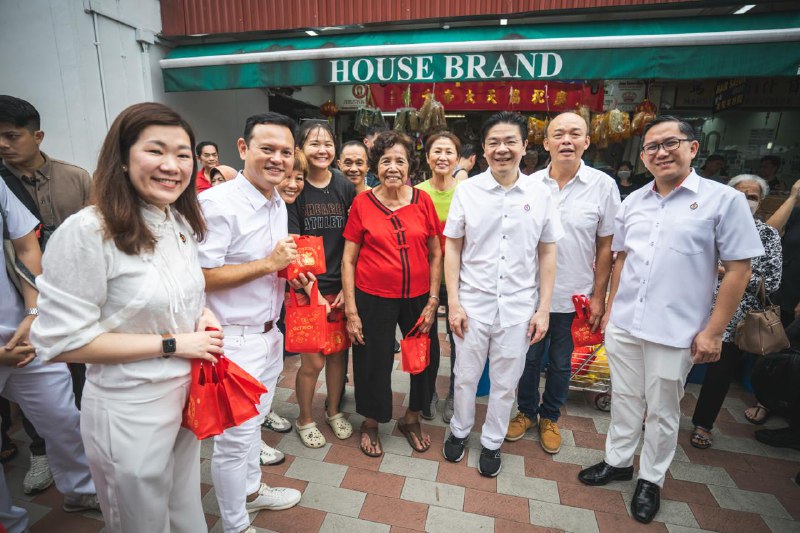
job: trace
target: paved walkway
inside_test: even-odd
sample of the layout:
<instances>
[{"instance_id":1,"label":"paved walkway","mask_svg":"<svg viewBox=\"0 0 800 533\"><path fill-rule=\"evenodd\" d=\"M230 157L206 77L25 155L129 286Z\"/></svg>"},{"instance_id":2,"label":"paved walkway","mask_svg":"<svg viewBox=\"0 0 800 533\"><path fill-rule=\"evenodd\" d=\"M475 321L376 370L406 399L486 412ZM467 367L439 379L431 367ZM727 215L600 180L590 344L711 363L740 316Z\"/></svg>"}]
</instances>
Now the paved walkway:
<instances>
[{"instance_id":1,"label":"paved walkway","mask_svg":"<svg viewBox=\"0 0 800 533\"><path fill-rule=\"evenodd\" d=\"M600 461L610 414L597 410L583 392L572 392L560 422L563 439L562 451L553 457L543 452L534 435L503 446L503 471L495 480L479 476L475 467L479 453L478 434L472 434L467 458L458 464L444 462L441 451L446 428L439 418L424 426L434 440L431 449L423 455L412 451L393 423L380 427L385 457L372 460L359 451L357 434L345 441L338 441L324 422L323 406L326 385L320 381L314 403L315 418L329 443L317 451L303 447L294 432L282 435L264 430L263 440L287 453L284 464L263 468L265 482L271 485L295 487L303 492L303 501L292 510L258 513L253 519L258 532L392 532L423 531L464 533L474 531L522 533L540 531L598 532L661 531L680 533L705 530L731 532L800 532L800 488L791 480L800 470L800 451L776 449L761 445L752 437L755 427L745 422L742 412L754 399L740 388L733 388L724 405L714 432L714 448L700 451L689 445L690 418L700 386L689 384L683 403L682 429L678 448L663 491L661 510L653 524L643 527L627 515L635 481L615 483L605 488L587 488L575 479L580 468ZM16 503L29 509L33 533L92 533L103 530L101 518L97 512L74 516L60 511L62 500L54 487L32 498L22 494L21 485L27 464L26 447L20 446L20 456L6 467L6 477ZM288 358L276 391L275 412L294 420L298 413L293 386L300 358ZM211 441L205 441L202 454L202 490L209 530L222 532L210 471ZM409 378L397 369L393 375L395 419L405 411ZM442 357L438 387L440 398L446 395L450 359ZM355 414L352 388L348 387L344 409L356 429L362 418ZM477 428L485 416L485 399L479 399ZM27 438L21 429L12 435L21 444ZM771 420L766 427L782 427L783 420ZM449 354L449 345L442 341L442 354Z\"/></svg>"}]
</instances>

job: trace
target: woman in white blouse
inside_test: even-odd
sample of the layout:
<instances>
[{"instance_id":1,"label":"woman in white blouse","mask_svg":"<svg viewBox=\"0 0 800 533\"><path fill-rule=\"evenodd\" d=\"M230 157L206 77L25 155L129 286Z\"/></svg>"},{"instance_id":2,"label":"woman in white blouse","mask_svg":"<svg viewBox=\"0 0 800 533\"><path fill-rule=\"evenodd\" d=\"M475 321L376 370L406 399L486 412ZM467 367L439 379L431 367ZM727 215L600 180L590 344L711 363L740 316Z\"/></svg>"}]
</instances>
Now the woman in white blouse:
<instances>
[{"instance_id":1,"label":"woman in white blouse","mask_svg":"<svg viewBox=\"0 0 800 533\"><path fill-rule=\"evenodd\" d=\"M222 333L204 331L207 326L219 327L216 319L204 306L204 280L197 259L197 240L202 238L205 226L195 193L194 133L178 114L161 104L145 103L129 107L116 118L103 144L94 177L95 203L66 220L51 239L43 263L43 274L38 278L40 315L32 327L31 338L39 357L47 361L87 363L87 378L82 405L81 432L108 532L193 533L207 530L200 496L199 443L190 431L181 428L182 412L189 390L191 358L215 361L222 348Z\"/></svg>"}]
</instances>

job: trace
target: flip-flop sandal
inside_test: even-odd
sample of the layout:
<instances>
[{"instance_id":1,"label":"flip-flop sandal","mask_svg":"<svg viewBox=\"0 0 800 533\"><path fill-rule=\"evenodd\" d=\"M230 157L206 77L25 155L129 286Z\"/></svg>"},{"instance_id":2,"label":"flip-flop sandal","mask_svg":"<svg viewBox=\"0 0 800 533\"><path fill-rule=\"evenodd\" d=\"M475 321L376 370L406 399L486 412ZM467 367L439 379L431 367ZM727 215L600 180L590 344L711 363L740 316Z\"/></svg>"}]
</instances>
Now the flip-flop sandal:
<instances>
[{"instance_id":1,"label":"flip-flop sandal","mask_svg":"<svg viewBox=\"0 0 800 533\"><path fill-rule=\"evenodd\" d=\"M750 416L747 414L747 410L745 410L744 416L747 421L752 424L757 425L762 425L766 423L770 416L770 412L767 408L760 405L755 405L749 409L755 409L755 416ZM763 412L763 415L760 414Z\"/></svg>"},{"instance_id":2,"label":"flip-flop sandal","mask_svg":"<svg viewBox=\"0 0 800 533\"><path fill-rule=\"evenodd\" d=\"M383 455L382 445L378 433L378 426L366 426L364 422L359 429L363 439L363 435L366 434L370 440L370 443L373 448L380 447L381 451L379 452L371 452L363 446L363 441L360 441L359 448L364 454L370 457L379 457Z\"/></svg>"},{"instance_id":3,"label":"flip-flop sandal","mask_svg":"<svg viewBox=\"0 0 800 533\"><path fill-rule=\"evenodd\" d=\"M426 451L430 448L430 443L426 446L422 444L423 442L423 436L421 430L420 422L416 422L409 424L407 424L400 420L397 425L398 429L406 438L410 446L416 451L422 453ZM417 437L417 441L424 447L420 448L416 448L412 435Z\"/></svg>"},{"instance_id":4,"label":"flip-flop sandal","mask_svg":"<svg viewBox=\"0 0 800 533\"><path fill-rule=\"evenodd\" d=\"M318 430L315 422L303 425L296 425L296 429L303 444L309 448L320 448L326 445L326 440L323 434Z\"/></svg>"},{"instance_id":5,"label":"flip-flop sandal","mask_svg":"<svg viewBox=\"0 0 800 533\"><path fill-rule=\"evenodd\" d=\"M330 427L337 438L341 440L345 440L351 436L353 432L352 424L344 417L343 413L339 412L331 417L326 417L327 422Z\"/></svg>"},{"instance_id":6,"label":"flip-flop sandal","mask_svg":"<svg viewBox=\"0 0 800 533\"><path fill-rule=\"evenodd\" d=\"M12 442L8 441L4 441L4 445L0 453L0 464L5 464L13 460L18 454L18 448L16 444Z\"/></svg>"},{"instance_id":7,"label":"flip-flop sandal","mask_svg":"<svg viewBox=\"0 0 800 533\"><path fill-rule=\"evenodd\" d=\"M710 431L704 428L697 426L691 434L690 444L694 447L700 449L707 449L711 447L713 443L713 440L710 435ZM708 435L704 435L697 430L705 431Z\"/></svg>"}]
</instances>

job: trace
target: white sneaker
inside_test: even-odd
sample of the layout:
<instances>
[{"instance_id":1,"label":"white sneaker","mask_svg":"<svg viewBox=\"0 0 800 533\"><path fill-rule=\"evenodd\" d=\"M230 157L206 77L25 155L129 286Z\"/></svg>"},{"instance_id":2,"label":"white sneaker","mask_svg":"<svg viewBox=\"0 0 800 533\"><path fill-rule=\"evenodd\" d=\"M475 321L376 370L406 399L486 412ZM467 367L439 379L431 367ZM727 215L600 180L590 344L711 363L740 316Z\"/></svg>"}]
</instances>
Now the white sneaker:
<instances>
[{"instance_id":1,"label":"white sneaker","mask_svg":"<svg viewBox=\"0 0 800 533\"><path fill-rule=\"evenodd\" d=\"M260 462L261 465L277 465L282 463L285 461L285 457L282 452L267 445L265 442L261 441Z\"/></svg>"},{"instance_id":2,"label":"white sneaker","mask_svg":"<svg viewBox=\"0 0 800 533\"><path fill-rule=\"evenodd\" d=\"M262 424L262 428L268 429L280 433L286 433L292 430L292 424L287 419L277 415L274 411L270 411Z\"/></svg>"},{"instance_id":3,"label":"white sneaker","mask_svg":"<svg viewBox=\"0 0 800 533\"><path fill-rule=\"evenodd\" d=\"M248 513L260 510L282 510L291 508L301 501L301 494L298 490L290 488L274 488L270 487L264 483L261 483L258 493L258 497L254 501L246 503L246 509Z\"/></svg>"},{"instance_id":4,"label":"white sneaker","mask_svg":"<svg viewBox=\"0 0 800 533\"><path fill-rule=\"evenodd\" d=\"M52 474L50 470L48 458L46 455L32 455L30 461L30 467L25 476L23 482L23 490L25 494L30 494L47 489L53 482Z\"/></svg>"},{"instance_id":5,"label":"white sneaker","mask_svg":"<svg viewBox=\"0 0 800 533\"><path fill-rule=\"evenodd\" d=\"M96 494L73 494L64 496L63 511L68 512L96 511L100 512L100 506Z\"/></svg>"}]
</instances>

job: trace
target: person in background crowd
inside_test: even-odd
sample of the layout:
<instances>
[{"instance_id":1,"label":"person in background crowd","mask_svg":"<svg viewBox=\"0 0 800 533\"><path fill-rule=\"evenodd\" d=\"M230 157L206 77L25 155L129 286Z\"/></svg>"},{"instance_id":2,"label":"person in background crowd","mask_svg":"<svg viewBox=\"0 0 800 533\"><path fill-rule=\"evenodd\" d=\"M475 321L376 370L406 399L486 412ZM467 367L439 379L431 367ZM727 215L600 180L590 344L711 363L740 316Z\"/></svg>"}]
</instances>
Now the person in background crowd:
<instances>
[{"instance_id":1,"label":"person in background crowd","mask_svg":"<svg viewBox=\"0 0 800 533\"><path fill-rule=\"evenodd\" d=\"M633 192L642 186L642 183L638 182L634 179L632 174L633 170L633 165L627 161L620 162L616 175L617 178L616 182L619 192L621 200L623 200Z\"/></svg>"},{"instance_id":2,"label":"person in background crowd","mask_svg":"<svg viewBox=\"0 0 800 533\"><path fill-rule=\"evenodd\" d=\"M41 128L40 114L29 102L15 97L3 95L0 100L0 174L10 190L41 223L38 232L40 248L44 251L50 236L61 223L89 203L92 185L88 172L77 166L51 158L39 149L45 135ZM23 412L22 417L23 426L30 439L30 467L23 480L23 493L30 494L44 490L52 484L53 480L46 451L46 444ZM0 398L0 413L2 417L3 463L16 455L16 446L8 437L7 433L11 423L10 406L7 400ZM72 377L76 405L80 410L81 396L85 380L85 365L73 362L69 367Z\"/></svg>"},{"instance_id":3,"label":"person in background crowd","mask_svg":"<svg viewBox=\"0 0 800 533\"><path fill-rule=\"evenodd\" d=\"M224 165L219 165L212 168L209 173L209 182L212 187L226 182L235 178L238 173L234 168Z\"/></svg>"},{"instance_id":4,"label":"person in background crowd","mask_svg":"<svg viewBox=\"0 0 800 533\"><path fill-rule=\"evenodd\" d=\"M477 151L474 145L469 143L466 143L461 145L460 155L459 160L453 172L453 177L460 181L466 180L469 176L476 163Z\"/></svg>"},{"instance_id":5,"label":"person in background crowd","mask_svg":"<svg viewBox=\"0 0 800 533\"><path fill-rule=\"evenodd\" d=\"M360 450L370 457L382 456L383 450L378 435L378 424L389 422L392 417L391 373L394 365L393 345L397 326L405 336L418 324L420 332L431 337L430 363L422 373L411 375L407 410L396 426L416 452L426 452L430 446L430 435L423 433L419 420L420 412L430 406L439 362L439 349L436 321L441 275L441 249L438 237L439 222L433 202L427 193L404 184L417 164L413 141L407 136L394 130L379 134L370 150L370 166L380 180L379 186L357 196L353 202L344 235L346 241L343 260L342 277L348 333L353 343L353 370L355 390L356 412L365 417L361 427Z\"/></svg>"},{"instance_id":6,"label":"person in background crowd","mask_svg":"<svg viewBox=\"0 0 800 533\"><path fill-rule=\"evenodd\" d=\"M368 154L366 146L361 141L348 141L342 145L340 156L336 163L339 169L348 180L354 185L356 194L363 192L371 187L366 184L366 177L369 170L368 159Z\"/></svg>"},{"instance_id":7,"label":"person in background crowd","mask_svg":"<svg viewBox=\"0 0 800 533\"><path fill-rule=\"evenodd\" d=\"M366 146L367 150L370 150L374 141L380 133L387 131L387 127L382 125L373 125L368 128L363 139L363 144ZM370 188L374 188L380 183L377 177L371 169L367 172L366 183Z\"/></svg>"},{"instance_id":8,"label":"person in background crowd","mask_svg":"<svg viewBox=\"0 0 800 533\"><path fill-rule=\"evenodd\" d=\"M713 154L708 156L698 174L702 177L725 184L728 180L727 171L724 157L718 154Z\"/></svg>"},{"instance_id":9,"label":"person in background crowd","mask_svg":"<svg viewBox=\"0 0 800 533\"><path fill-rule=\"evenodd\" d=\"M539 155L536 146L528 146L522 160L520 167L520 171L524 174L529 175L534 173L538 164Z\"/></svg>"},{"instance_id":10,"label":"person in background crowd","mask_svg":"<svg viewBox=\"0 0 800 533\"><path fill-rule=\"evenodd\" d=\"M218 165L219 161L218 152L218 147L216 143L212 141L202 141L196 145L195 152L200 164L200 168L196 175L196 186L198 194L206 190L212 186L210 180L211 174L211 170Z\"/></svg>"},{"instance_id":11,"label":"person in background crowd","mask_svg":"<svg viewBox=\"0 0 800 533\"><path fill-rule=\"evenodd\" d=\"M454 414L450 422L450 435L444 443L443 454L448 461L458 462L462 460L467 439L474 424L476 389L488 357L491 386L486 417L481 436L482 449L478 463L479 474L490 477L498 476L502 466L500 447L507 430L517 384L523 371L528 345L539 342L547 332L556 265L556 242L563 234L554 199L547 187L535 179L520 172L519 165L527 144L527 120L517 113L502 112L492 115L482 126L483 147L490 170L459 185L452 200L445 229L445 272L449 305L448 319L455 335L456 350Z\"/></svg>"},{"instance_id":12,"label":"person in background crowd","mask_svg":"<svg viewBox=\"0 0 800 533\"><path fill-rule=\"evenodd\" d=\"M199 256L205 279L208 305L220 320L225 337L225 355L264 384L268 392L261 397L258 416L215 437L211 471L225 533L254 532L247 514L263 509L279 510L291 508L301 500L300 491L288 488L273 488L262 482L260 465L261 445L260 427L271 407L278 378L283 368L283 336L275 326L283 301L285 282L276 276L278 271L288 266L297 257L297 246L288 234L286 206L275 189L292 170L294 161L294 122L288 117L272 112L249 116L237 145L244 167L234 180L208 190L200 196L200 202L208 227L205 238L199 245Z\"/></svg>"},{"instance_id":13,"label":"person in background crowd","mask_svg":"<svg viewBox=\"0 0 800 533\"><path fill-rule=\"evenodd\" d=\"M288 211L289 234L322 236L327 271L317 277L317 283L305 286L307 290L319 291L330 307L329 318L343 320L342 259L345 243L343 233L348 217L348 213L356 193L353 184L345 178L340 171L332 167L335 156L335 137L327 121L307 121L300 125L296 141L308 161L308 170L303 191ZM349 438L352 433L352 426L339 410L339 401L344 386L345 366L345 353L344 351L326 355L321 353L301 354L301 365L296 375L296 394L300 410L296 423L296 429L303 444L310 448L319 448L328 443L312 418L312 403L319 374L324 367L326 373L327 401L326 421L337 438L343 440ZM297 301L305 306L309 301L307 296L300 294Z\"/></svg>"},{"instance_id":14,"label":"person in background crowd","mask_svg":"<svg viewBox=\"0 0 800 533\"><path fill-rule=\"evenodd\" d=\"M200 492L200 445L193 434L180 426L190 384L190 359L215 360L222 350L222 333L204 331L207 326L220 327L214 315L203 307L203 278L197 258L196 238L203 238L205 226L194 188L193 130L177 113L162 104L144 103L128 107L114 121L101 149L95 175L96 203L67 220L54 236L44 259L44 272L39 279L41 315L32 328L32 340L43 361L87 362L87 382L82 406L81 432L108 532L145 531L197 532L206 530Z\"/></svg>"},{"instance_id":15,"label":"person in background crowd","mask_svg":"<svg viewBox=\"0 0 800 533\"><path fill-rule=\"evenodd\" d=\"M720 359L716 362L709 364L693 415L692 421L695 426L690 439L690 444L696 448L705 449L711 447L713 443L711 431L728 391L736 369L744 354L734 343L735 328L750 310L761 310L762 306L759 297L762 282L767 296L775 292L781 284L781 268L782 262L781 243L777 230L758 219L753 218L766 254L751 259L751 276L743 297L723 335ZM765 180L755 175L745 174L732 178L727 184L745 195L753 217L761 202L769 194L769 188ZM757 405L745 413L745 418L754 423L761 422L766 414L764 406ZM724 275L724 270L720 269L720 276Z\"/></svg>"},{"instance_id":16,"label":"person in background crowd","mask_svg":"<svg viewBox=\"0 0 800 533\"><path fill-rule=\"evenodd\" d=\"M445 240L443 232L453 195L459 182L456 176L455 168L461 152L460 139L450 132L438 132L426 138L425 151L428 165L432 173L432 177L415 187L426 192L432 199L439 221L438 235L443 249ZM442 417L444 423L449 423L453 414L453 388L455 379L453 372L456 355L455 345L451 329L448 323L446 329L450 344L450 382ZM437 410L438 395L435 391L435 381L432 385L434 390L433 397L429 406L422 411L422 417L428 420L435 418ZM445 317L448 307L447 303L448 299L445 285L441 283L439 294L440 301L445 303ZM432 374L434 380L437 374Z\"/></svg>"},{"instance_id":17,"label":"person in background crowd","mask_svg":"<svg viewBox=\"0 0 800 533\"><path fill-rule=\"evenodd\" d=\"M616 217L612 250L618 253L613 270L611 288L603 323L608 359L613 380L611 422L606 441L605 460L578 473L581 483L595 486L632 478L634 454L642 432L642 420L646 415L644 437L637 484L631 503L631 515L639 522L650 523L660 509L660 491L676 449L684 384L693 363L713 362L719 359L724 331L740 301L750 277L750 259L765 254L746 200L740 192L710 180L701 179L690 166L700 147L690 124L670 116L660 116L645 126L640 158L655 177L654 185L634 191L623 203ZM710 317L719 259L725 270Z\"/></svg>"},{"instance_id":18,"label":"person in background crowd","mask_svg":"<svg viewBox=\"0 0 800 533\"><path fill-rule=\"evenodd\" d=\"M520 440L529 428L538 425L539 442L546 453L557 454L561 446L561 435L557 424L561 409L568 397L572 354L574 350L571 328L575 315L572 295L590 295L590 324L594 330L599 326L605 310L605 297L611 273L612 254L611 249L614 219L620 204L620 197L613 179L604 173L587 166L580 158L590 143L585 120L577 113L567 112L555 117L547 126L543 145L552 158L549 167L530 176L549 188L566 235L558 242L556 276L547 332L542 340L532 345L527 351L525 366L518 388L518 413L510 422L505 439L511 441ZM549 361L545 389L540 402L539 385L548 339L549 343Z\"/></svg>"},{"instance_id":19,"label":"person in background crowd","mask_svg":"<svg viewBox=\"0 0 800 533\"><path fill-rule=\"evenodd\" d=\"M781 164L781 160L780 157L773 155L764 155L760 161L758 175L762 177L766 181L769 186L771 191L776 192L782 192L786 190L786 186L777 176L777 172Z\"/></svg>"}]
</instances>

